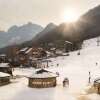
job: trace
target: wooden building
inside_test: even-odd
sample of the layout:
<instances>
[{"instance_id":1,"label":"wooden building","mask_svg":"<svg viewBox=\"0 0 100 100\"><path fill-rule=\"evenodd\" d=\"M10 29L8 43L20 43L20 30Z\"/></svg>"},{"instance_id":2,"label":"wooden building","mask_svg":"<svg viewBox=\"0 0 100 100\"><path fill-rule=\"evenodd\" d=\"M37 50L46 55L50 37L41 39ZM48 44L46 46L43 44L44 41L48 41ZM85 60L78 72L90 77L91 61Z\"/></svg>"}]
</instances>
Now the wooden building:
<instances>
[{"instance_id":1,"label":"wooden building","mask_svg":"<svg viewBox=\"0 0 100 100\"><path fill-rule=\"evenodd\" d=\"M17 57L16 55L17 62L21 63L19 64L21 65L25 65L23 66L29 65L29 57L33 56L32 55L32 48L31 48L25 47L27 48L24 48L20 50L17 52Z\"/></svg>"},{"instance_id":2,"label":"wooden building","mask_svg":"<svg viewBox=\"0 0 100 100\"><path fill-rule=\"evenodd\" d=\"M37 88L44 88L55 87L56 85L56 77L58 77L58 75L49 71L48 71L44 69L39 69L41 70L36 71L32 76L28 77L29 81L28 85L30 86L28 87Z\"/></svg>"},{"instance_id":3,"label":"wooden building","mask_svg":"<svg viewBox=\"0 0 100 100\"><path fill-rule=\"evenodd\" d=\"M0 72L0 86L5 85L10 83L10 75L6 73Z\"/></svg>"},{"instance_id":4,"label":"wooden building","mask_svg":"<svg viewBox=\"0 0 100 100\"><path fill-rule=\"evenodd\" d=\"M0 63L0 72L8 73L8 74L12 75L12 66L8 63Z\"/></svg>"},{"instance_id":5,"label":"wooden building","mask_svg":"<svg viewBox=\"0 0 100 100\"><path fill-rule=\"evenodd\" d=\"M33 57L38 58L46 57L47 55L46 51L42 48L34 48L33 51Z\"/></svg>"},{"instance_id":6,"label":"wooden building","mask_svg":"<svg viewBox=\"0 0 100 100\"><path fill-rule=\"evenodd\" d=\"M94 81L94 85L93 85L97 93L100 94L100 78L99 78Z\"/></svg>"},{"instance_id":7,"label":"wooden building","mask_svg":"<svg viewBox=\"0 0 100 100\"><path fill-rule=\"evenodd\" d=\"M33 59L36 58L41 58L46 56L46 54L45 50L44 50L41 48L34 48L27 47L23 48L17 52L17 54L16 58L17 62L19 62L21 66L22 64L25 68L25 65L27 67L32 66L33 61L34 63ZM33 63L33 65L34 65L34 64Z\"/></svg>"},{"instance_id":8,"label":"wooden building","mask_svg":"<svg viewBox=\"0 0 100 100\"><path fill-rule=\"evenodd\" d=\"M31 65L32 63L32 67L37 68L35 69L45 68L49 67L49 62L51 62L51 60L47 59L37 58L33 58L32 61Z\"/></svg>"}]
</instances>

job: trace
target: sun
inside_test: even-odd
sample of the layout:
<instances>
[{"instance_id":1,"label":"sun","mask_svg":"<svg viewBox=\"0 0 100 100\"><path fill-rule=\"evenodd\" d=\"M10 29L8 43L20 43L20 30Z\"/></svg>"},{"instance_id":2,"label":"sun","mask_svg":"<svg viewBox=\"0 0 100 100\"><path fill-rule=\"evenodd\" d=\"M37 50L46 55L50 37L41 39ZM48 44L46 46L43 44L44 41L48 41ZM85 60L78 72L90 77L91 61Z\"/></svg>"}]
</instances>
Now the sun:
<instances>
[{"instance_id":1,"label":"sun","mask_svg":"<svg viewBox=\"0 0 100 100\"><path fill-rule=\"evenodd\" d=\"M62 21L65 22L69 23L76 22L79 18L79 16L77 12L73 9L67 9L63 11L62 16Z\"/></svg>"}]
</instances>

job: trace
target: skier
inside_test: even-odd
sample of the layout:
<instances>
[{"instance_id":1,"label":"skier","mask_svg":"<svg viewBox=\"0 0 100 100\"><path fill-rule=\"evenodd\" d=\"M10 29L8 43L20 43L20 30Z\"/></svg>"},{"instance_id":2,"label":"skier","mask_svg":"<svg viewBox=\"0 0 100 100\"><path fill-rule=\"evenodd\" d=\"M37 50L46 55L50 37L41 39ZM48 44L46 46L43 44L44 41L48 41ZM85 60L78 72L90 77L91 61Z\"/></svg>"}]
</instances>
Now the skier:
<instances>
[{"instance_id":1,"label":"skier","mask_svg":"<svg viewBox=\"0 0 100 100\"><path fill-rule=\"evenodd\" d=\"M63 81L63 87L69 86L69 79L67 78L66 77Z\"/></svg>"},{"instance_id":2,"label":"skier","mask_svg":"<svg viewBox=\"0 0 100 100\"><path fill-rule=\"evenodd\" d=\"M59 77L59 72L57 72L56 73Z\"/></svg>"},{"instance_id":3,"label":"skier","mask_svg":"<svg viewBox=\"0 0 100 100\"><path fill-rule=\"evenodd\" d=\"M60 64L57 64L57 68L59 65Z\"/></svg>"},{"instance_id":4,"label":"skier","mask_svg":"<svg viewBox=\"0 0 100 100\"><path fill-rule=\"evenodd\" d=\"M89 70L89 80L88 82L90 85L91 81L91 72Z\"/></svg>"},{"instance_id":5,"label":"skier","mask_svg":"<svg viewBox=\"0 0 100 100\"><path fill-rule=\"evenodd\" d=\"M98 65L97 61L96 63L96 67Z\"/></svg>"}]
</instances>

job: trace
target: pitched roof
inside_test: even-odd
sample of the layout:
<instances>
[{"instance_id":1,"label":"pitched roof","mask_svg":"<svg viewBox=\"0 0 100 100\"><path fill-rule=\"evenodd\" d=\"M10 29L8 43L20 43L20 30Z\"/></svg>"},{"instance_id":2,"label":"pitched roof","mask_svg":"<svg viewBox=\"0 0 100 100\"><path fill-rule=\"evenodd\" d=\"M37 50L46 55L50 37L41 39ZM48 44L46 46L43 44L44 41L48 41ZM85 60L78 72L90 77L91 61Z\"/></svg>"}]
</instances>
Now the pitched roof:
<instances>
[{"instance_id":1,"label":"pitched roof","mask_svg":"<svg viewBox=\"0 0 100 100\"><path fill-rule=\"evenodd\" d=\"M37 71L30 76L32 78L48 78L57 77L58 75L52 72L48 71L44 69L41 69Z\"/></svg>"},{"instance_id":2,"label":"pitched roof","mask_svg":"<svg viewBox=\"0 0 100 100\"><path fill-rule=\"evenodd\" d=\"M41 74L45 72L48 73L50 72L44 69L39 69L41 70L36 71L36 74Z\"/></svg>"},{"instance_id":3,"label":"pitched roof","mask_svg":"<svg viewBox=\"0 0 100 100\"><path fill-rule=\"evenodd\" d=\"M24 52L29 48L27 47L23 48L19 51L22 52Z\"/></svg>"},{"instance_id":4,"label":"pitched roof","mask_svg":"<svg viewBox=\"0 0 100 100\"><path fill-rule=\"evenodd\" d=\"M33 48L30 48L24 53L27 54L31 51L32 51Z\"/></svg>"},{"instance_id":5,"label":"pitched roof","mask_svg":"<svg viewBox=\"0 0 100 100\"><path fill-rule=\"evenodd\" d=\"M0 67L10 67L9 64L10 63L0 63Z\"/></svg>"}]
</instances>

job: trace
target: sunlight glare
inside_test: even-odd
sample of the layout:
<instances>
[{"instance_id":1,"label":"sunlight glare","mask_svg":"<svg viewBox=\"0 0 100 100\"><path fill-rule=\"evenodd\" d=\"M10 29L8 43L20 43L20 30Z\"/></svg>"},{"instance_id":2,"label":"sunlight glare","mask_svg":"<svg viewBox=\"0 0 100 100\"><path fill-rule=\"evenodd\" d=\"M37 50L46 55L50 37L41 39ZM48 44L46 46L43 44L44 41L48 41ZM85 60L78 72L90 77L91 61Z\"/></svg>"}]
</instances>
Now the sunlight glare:
<instances>
[{"instance_id":1,"label":"sunlight glare","mask_svg":"<svg viewBox=\"0 0 100 100\"><path fill-rule=\"evenodd\" d=\"M62 18L63 22L68 22L68 23L72 22L76 22L77 21L79 17L77 12L73 9L67 9L63 11Z\"/></svg>"}]
</instances>

